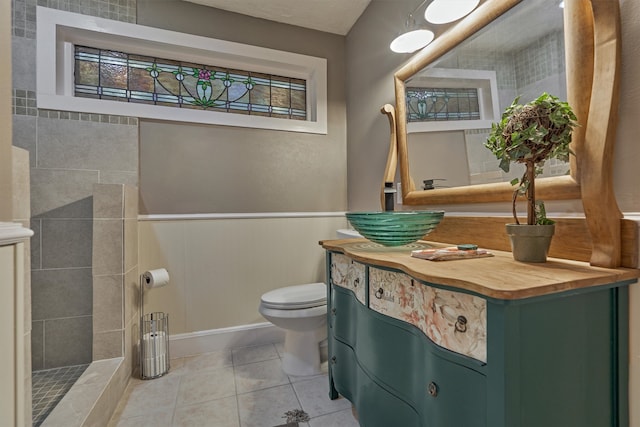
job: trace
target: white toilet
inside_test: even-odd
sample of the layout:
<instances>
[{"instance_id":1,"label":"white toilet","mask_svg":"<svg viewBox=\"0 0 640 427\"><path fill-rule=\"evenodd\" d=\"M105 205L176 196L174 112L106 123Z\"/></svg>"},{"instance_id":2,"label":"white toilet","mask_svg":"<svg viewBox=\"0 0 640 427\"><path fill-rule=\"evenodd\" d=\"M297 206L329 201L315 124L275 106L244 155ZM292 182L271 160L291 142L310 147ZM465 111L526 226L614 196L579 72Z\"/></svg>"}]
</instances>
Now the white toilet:
<instances>
[{"instance_id":1,"label":"white toilet","mask_svg":"<svg viewBox=\"0 0 640 427\"><path fill-rule=\"evenodd\" d=\"M325 283L313 283L309 284L289 286L273 290L262 295L259 311L267 320L286 331L284 347L285 351L282 362L282 368L286 374L300 376L314 375L320 373L320 351L319 344L327 338L327 292Z\"/></svg>"}]
</instances>

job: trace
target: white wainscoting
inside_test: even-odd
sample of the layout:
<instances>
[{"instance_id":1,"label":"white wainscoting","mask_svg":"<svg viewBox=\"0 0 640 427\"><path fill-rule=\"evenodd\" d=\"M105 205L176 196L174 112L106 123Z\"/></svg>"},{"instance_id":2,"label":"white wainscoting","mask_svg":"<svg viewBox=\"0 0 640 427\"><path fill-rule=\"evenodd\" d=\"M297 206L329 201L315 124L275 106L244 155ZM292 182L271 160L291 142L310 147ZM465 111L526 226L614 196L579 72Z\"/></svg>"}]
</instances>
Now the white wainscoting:
<instances>
[{"instance_id":1,"label":"white wainscoting","mask_svg":"<svg viewBox=\"0 0 640 427\"><path fill-rule=\"evenodd\" d=\"M336 230L346 228L347 222L343 212L237 214L187 216L139 217L139 272L159 268L167 268L171 280L168 286L144 290L144 313L155 311L168 313L170 334L172 338L172 351L180 341L192 342L199 333L217 335L208 331L216 331L265 323L258 310L261 295L270 290L285 286L325 281L325 253L318 241L336 238ZM250 340L241 342L251 346Z\"/></svg>"}]
</instances>

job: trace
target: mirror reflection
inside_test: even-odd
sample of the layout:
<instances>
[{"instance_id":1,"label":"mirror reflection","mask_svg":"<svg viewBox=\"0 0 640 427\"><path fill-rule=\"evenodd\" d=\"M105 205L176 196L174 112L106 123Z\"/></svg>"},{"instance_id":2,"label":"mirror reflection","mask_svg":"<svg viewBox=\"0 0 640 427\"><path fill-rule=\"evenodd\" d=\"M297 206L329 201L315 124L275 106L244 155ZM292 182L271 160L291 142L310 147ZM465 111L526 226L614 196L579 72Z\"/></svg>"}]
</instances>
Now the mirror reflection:
<instances>
[{"instance_id":1,"label":"mirror reflection","mask_svg":"<svg viewBox=\"0 0 640 427\"><path fill-rule=\"evenodd\" d=\"M519 95L521 103L530 101L545 91L566 100L566 81L564 47L563 14L559 0L538 0L521 3L482 30L406 81L408 150L410 174L418 189L447 188L470 185L510 181L521 176L523 171L515 166L508 175L498 168L498 160L484 147L492 122L498 121L503 110ZM544 166L542 177L565 175L569 170L569 164L556 161Z\"/></svg>"}]
</instances>

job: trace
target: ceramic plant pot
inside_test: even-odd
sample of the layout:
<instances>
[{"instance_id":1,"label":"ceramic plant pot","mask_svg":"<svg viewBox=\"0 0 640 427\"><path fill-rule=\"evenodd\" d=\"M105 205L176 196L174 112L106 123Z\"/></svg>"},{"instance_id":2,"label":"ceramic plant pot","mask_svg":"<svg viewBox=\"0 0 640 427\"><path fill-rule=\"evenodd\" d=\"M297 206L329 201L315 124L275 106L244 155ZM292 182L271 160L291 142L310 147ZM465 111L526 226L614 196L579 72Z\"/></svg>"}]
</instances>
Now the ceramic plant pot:
<instances>
[{"instance_id":1,"label":"ceramic plant pot","mask_svg":"<svg viewBox=\"0 0 640 427\"><path fill-rule=\"evenodd\" d=\"M549 248L555 229L555 225L538 225L506 224L506 231L510 238L513 256L516 261L529 262L546 262Z\"/></svg>"}]
</instances>

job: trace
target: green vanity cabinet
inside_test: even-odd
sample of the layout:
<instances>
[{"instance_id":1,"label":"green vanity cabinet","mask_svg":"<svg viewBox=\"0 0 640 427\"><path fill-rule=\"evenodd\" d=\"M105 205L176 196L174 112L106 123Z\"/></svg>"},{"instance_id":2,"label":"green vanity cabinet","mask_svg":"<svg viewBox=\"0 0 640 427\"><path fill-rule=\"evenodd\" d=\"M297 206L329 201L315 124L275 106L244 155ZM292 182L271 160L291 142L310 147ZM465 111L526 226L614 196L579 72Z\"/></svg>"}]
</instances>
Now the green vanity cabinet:
<instances>
[{"instance_id":1,"label":"green vanity cabinet","mask_svg":"<svg viewBox=\"0 0 640 427\"><path fill-rule=\"evenodd\" d=\"M332 349L331 364L332 376L335 380L335 387L341 394L354 403L356 407L368 407L369 411L363 411L360 416L361 425L411 426L419 424L419 417L417 412L408 404L375 382L362 368L356 360L353 349L341 342L336 341Z\"/></svg>"},{"instance_id":2,"label":"green vanity cabinet","mask_svg":"<svg viewBox=\"0 0 640 427\"><path fill-rule=\"evenodd\" d=\"M362 427L628 427L627 367L628 347L628 286L634 280L625 280L592 287L510 300L496 298L417 278L400 268L329 250L327 254L330 398L343 396L353 403ZM456 261L458 269L466 261Z\"/></svg>"},{"instance_id":3,"label":"green vanity cabinet","mask_svg":"<svg viewBox=\"0 0 640 427\"><path fill-rule=\"evenodd\" d=\"M485 375L434 353L445 350L435 349L414 327L386 317L368 309L356 299L352 292L333 285L330 292L331 304L329 324L330 348L330 377L336 391L351 401L359 410L359 419L362 426L476 426L478 419L486 418L485 391Z\"/></svg>"}]
</instances>

